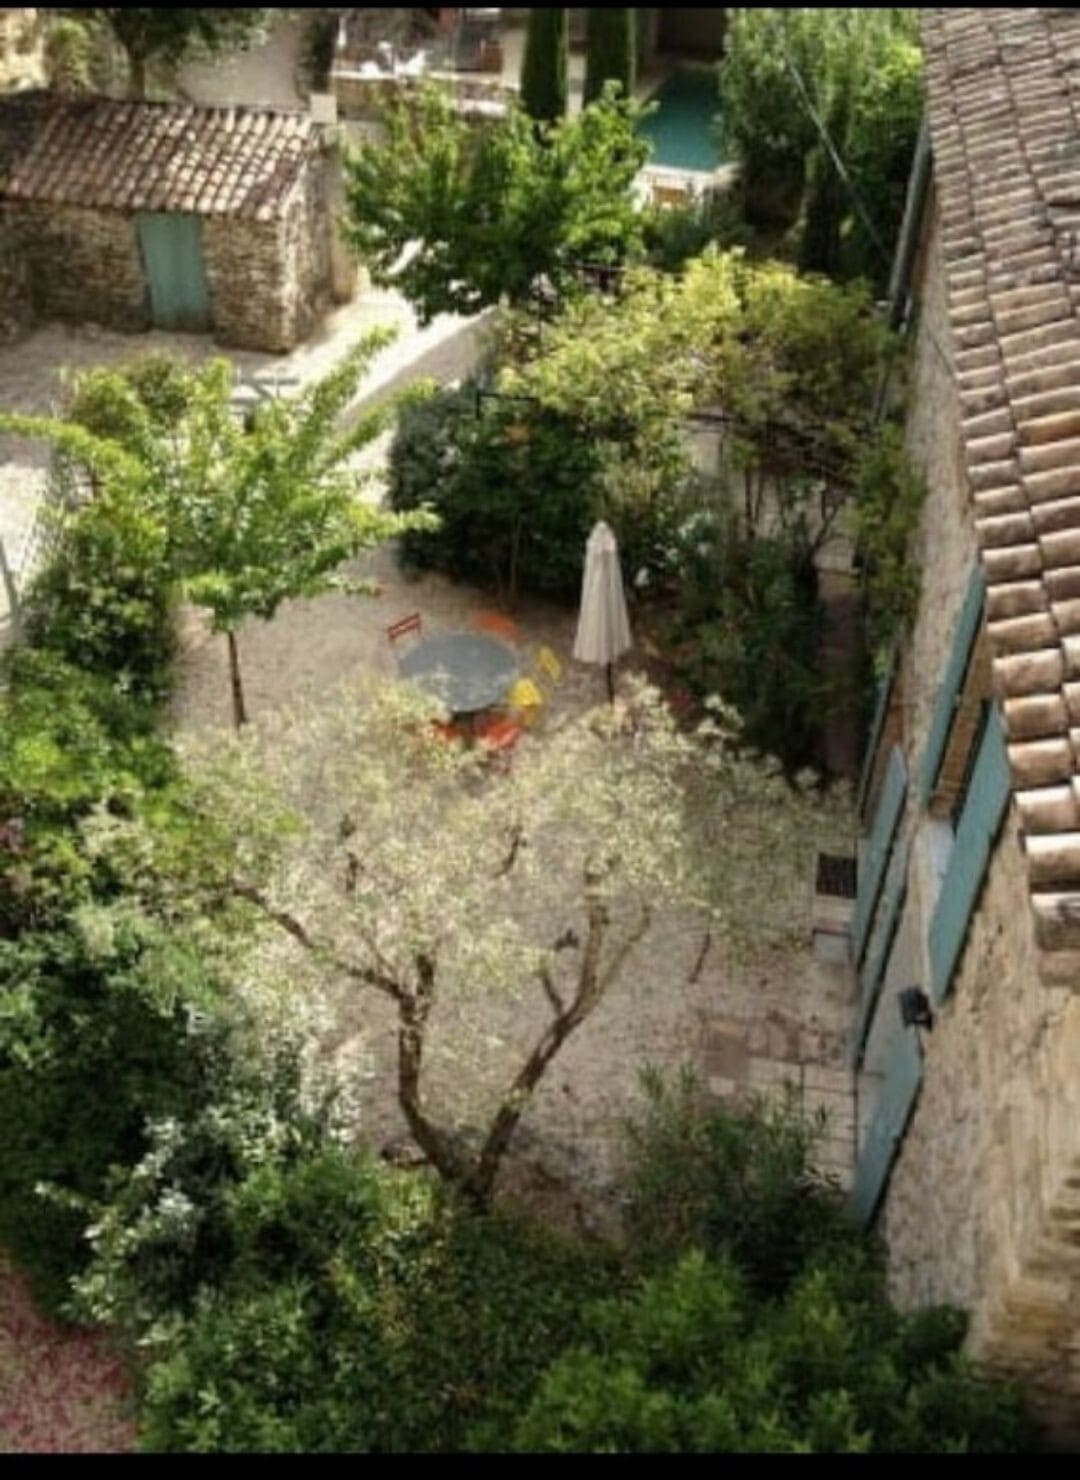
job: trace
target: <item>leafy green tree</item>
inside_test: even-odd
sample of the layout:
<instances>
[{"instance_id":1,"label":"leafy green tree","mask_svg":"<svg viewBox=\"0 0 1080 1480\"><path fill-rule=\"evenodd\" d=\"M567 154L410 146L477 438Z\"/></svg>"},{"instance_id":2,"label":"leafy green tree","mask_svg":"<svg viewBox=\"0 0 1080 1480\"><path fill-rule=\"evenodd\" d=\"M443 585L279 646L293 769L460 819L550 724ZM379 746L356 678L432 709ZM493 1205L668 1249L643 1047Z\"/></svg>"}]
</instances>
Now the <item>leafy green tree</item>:
<instances>
[{"instance_id":1,"label":"leafy green tree","mask_svg":"<svg viewBox=\"0 0 1080 1480\"><path fill-rule=\"evenodd\" d=\"M542 273L559 289L572 282L574 264L583 260L617 263L640 250L641 223L634 206L630 187L649 150L634 128L639 111L632 104L606 99L547 129L538 127L523 109L512 106L505 117L479 129L456 112L451 95L429 86L414 100L399 99L387 108L385 141L361 143L346 160L347 235L379 284L397 286L425 323L441 312L472 314L507 297L512 304L527 301Z\"/></svg>"},{"instance_id":2,"label":"leafy green tree","mask_svg":"<svg viewBox=\"0 0 1080 1480\"><path fill-rule=\"evenodd\" d=\"M720 69L722 131L727 145L742 165L742 190L747 217L758 227L792 227L805 203L806 217L800 260L805 269L882 278L903 210L903 192L914 148L921 107L921 70L916 11L902 9L806 8L742 8L732 12L726 53ZM834 151L843 163L847 179L836 167Z\"/></svg>"},{"instance_id":3,"label":"leafy green tree","mask_svg":"<svg viewBox=\"0 0 1080 1480\"><path fill-rule=\"evenodd\" d=\"M104 24L122 48L128 61L131 96L145 98L148 66L155 61L174 67L193 54L213 55L249 45L261 37L275 10L264 8L146 8L126 7L104 8L93 7L72 12L74 19L95 20Z\"/></svg>"},{"instance_id":4,"label":"leafy green tree","mask_svg":"<svg viewBox=\"0 0 1080 1480\"><path fill-rule=\"evenodd\" d=\"M617 82L624 98L633 98L636 79L636 35L637 11L632 8L588 8L586 26L586 68L583 99L586 106L602 95L607 82Z\"/></svg>"},{"instance_id":5,"label":"leafy green tree","mask_svg":"<svg viewBox=\"0 0 1080 1480\"><path fill-rule=\"evenodd\" d=\"M525 109L532 118L543 123L552 123L565 116L567 105L568 27L568 13L565 8L535 7L529 11L521 74L521 96Z\"/></svg>"},{"instance_id":6,"label":"leafy green tree","mask_svg":"<svg viewBox=\"0 0 1080 1480\"><path fill-rule=\"evenodd\" d=\"M69 422L21 417L0 418L10 429L51 439L77 461L111 469L104 474L106 491L118 482L136 493L147 515L157 520L163 532L166 562L188 598L208 611L213 631L226 637L235 725L247 721L237 639L238 628L251 616L270 620L284 600L338 589L360 594L371 588L342 574L344 562L405 530L431 525L424 512L399 517L382 513L358 497L362 479L350 466L350 458L378 433L380 417L361 417L346 431L339 424L373 354L388 338L379 330L365 337L327 377L301 394L261 405L242 423L235 414L231 363L218 359L194 371L159 363L129 371L95 370L79 379Z\"/></svg>"},{"instance_id":7,"label":"leafy green tree","mask_svg":"<svg viewBox=\"0 0 1080 1480\"><path fill-rule=\"evenodd\" d=\"M366 684L328 709L307 705L225 742L221 735L188 747L188 772L199 816L216 819L203 850L179 862L138 833L115 854L113 867L133 892L151 888L181 912L232 897L266 926L264 942L271 974L309 983L319 1000L332 1001L339 982L385 1027L393 1050L382 1066L383 1078L424 1158L477 1205L488 1205L522 1117L564 1045L619 987L663 900L697 911L704 930L735 948L785 941L798 929L805 871L822 822L818 802L806 787L788 787L774 763L739 751L733 722L721 710L697 735L683 735L656 693L628 682L625 702L571 722L519 755L498 786L482 786L483 753L452 748L431 737L427 722L440 711L398 684ZM462 867L467 858L489 860L484 867Z\"/></svg>"}]
</instances>

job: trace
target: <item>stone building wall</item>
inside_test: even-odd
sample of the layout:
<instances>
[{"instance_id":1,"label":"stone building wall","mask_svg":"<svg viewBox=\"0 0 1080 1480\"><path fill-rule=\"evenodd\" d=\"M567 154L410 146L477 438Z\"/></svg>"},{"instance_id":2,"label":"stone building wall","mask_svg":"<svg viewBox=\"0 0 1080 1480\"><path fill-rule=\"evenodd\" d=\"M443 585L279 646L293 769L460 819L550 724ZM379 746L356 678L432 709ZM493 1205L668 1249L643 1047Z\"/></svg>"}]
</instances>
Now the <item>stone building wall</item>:
<instances>
[{"instance_id":1,"label":"stone building wall","mask_svg":"<svg viewBox=\"0 0 1080 1480\"><path fill-rule=\"evenodd\" d=\"M29 278L24 254L20 251L16 226L5 214L0 214L0 344L12 342L28 331L32 323Z\"/></svg>"},{"instance_id":2,"label":"stone building wall","mask_svg":"<svg viewBox=\"0 0 1080 1480\"><path fill-rule=\"evenodd\" d=\"M326 312L332 299L331 235L333 220L328 196L329 179L323 156L306 172L281 220L267 222L211 217L203 220L204 259L210 292L213 332L223 346L285 353L307 338Z\"/></svg>"},{"instance_id":3,"label":"stone building wall","mask_svg":"<svg viewBox=\"0 0 1080 1480\"><path fill-rule=\"evenodd\" d=\"M132 218L118 212L95 211L81 208L23 204L6 208L29 275L33 312L36 318L94 322L123 331L142 331L151 326L148 289Z\"/></svg>"},{"instance_id":4,"label":"stone building wall","mask_svg":"<svg viewBox=\"0 0 1080 1480\"><path fill-rule=\"evenodd\" d=\"M977 551L960 430L960 409L953 371L944 264L941 252L937 204L931 191L915 271L916 336L909 368L911 391L906 437L909 454L927 482L928 495L922 518L915 557L921 576L921 594L917 618L904 660L905 750L910 773L920 762L935 699Z\"/></svg>"},{"instance_id":5,"label":"stone building wall","mask_svg":"<svg viewBox=\"0 0 1080 1480\"><path fill-rule=\"evenodd\" d=\"M212 327L215 338L225 346L274 352L286 352L294 343L286 273L284 269L283 223L279 221L259 222L230 218L210 217L203 220L204 261L210 295Z\"/></svg>"},{"instance_id":6,"label":"stone building wall","mask_svg":"<svg viewBox=\"0 0 1080 1480\"><path fill-rule=\"evenodd\" d=\"M1015 810L1011 808L994 853L950 993L936 1014L932 1031L922 1033L924 1072L919 1098L892 1173L882 1218L894 1295L903 1306L946 1301L970 1310L972 1353L1026 1378L1044 1419L1064 1438L1080 1437L1080 998L1066 988L1046 986L1039 976L1023 852ZM931 205L916 276L918 313L908 447L927 476L930 491L921 530L922 592L919 613L905 662L905 751L915 772L976 549L959 434L960 406L947 364L951 356L936 208ZM908 908L917 912L926 982L926 939L938 877L929 861L936 824L923 815L907 819L916 829Z\"/></svg>"}]
</instances>

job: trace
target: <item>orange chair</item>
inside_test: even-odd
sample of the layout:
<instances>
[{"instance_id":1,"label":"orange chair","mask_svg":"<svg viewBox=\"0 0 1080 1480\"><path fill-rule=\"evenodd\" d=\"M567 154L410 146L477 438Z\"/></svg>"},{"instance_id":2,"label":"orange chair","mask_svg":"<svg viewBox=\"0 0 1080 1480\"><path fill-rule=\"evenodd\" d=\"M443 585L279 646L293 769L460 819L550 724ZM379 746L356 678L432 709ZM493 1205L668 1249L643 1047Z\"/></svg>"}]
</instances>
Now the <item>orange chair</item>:
<instances>
[{"instance_id":1,"label":"orange chair","mask_svg":"<svg viewBox=\"0 0 1080 1480\"><path fill-rule=\"evenodd\" d=\"M433 732L437 739L447 744L464 743L467 737L461 727L451 722L433 720L431 723Z\"/></svg>"},{"instance_id":2,"label":"orange chair","mask_svg":"<svg viewBox=\"0 0 1080 1480\"><path fill-rule=\"evenodd\" d=\"M519 642L520 633L517 624L500 613L492 611L481 611L474 614L471 619L471 626L475 630L491 634L511 643Z\"/></svg>"},{"instance_id":3,"label":"orange chair","mask_svg":"<svg viewBox=\"0 0 1080 1480\"><path fill-rule=\"evenodd\" d=\"M506 716L493 715L479 724L476 731L477 744L492 758L500 758L507 761L522 736L522 726Z\"/></svg>"},{"instance_id":4,"label":"orange chair","mask_svg":"<svg viewBox=\"0 0 1080 1480\"><path fill-rule=\"evenodd\" d=\"M391 645L404 636L410 633L414 633L418 636L422 636L422 621L419 612L414 612L390 625L386 629L387 638Z\"/></svg>"}]
</instances>

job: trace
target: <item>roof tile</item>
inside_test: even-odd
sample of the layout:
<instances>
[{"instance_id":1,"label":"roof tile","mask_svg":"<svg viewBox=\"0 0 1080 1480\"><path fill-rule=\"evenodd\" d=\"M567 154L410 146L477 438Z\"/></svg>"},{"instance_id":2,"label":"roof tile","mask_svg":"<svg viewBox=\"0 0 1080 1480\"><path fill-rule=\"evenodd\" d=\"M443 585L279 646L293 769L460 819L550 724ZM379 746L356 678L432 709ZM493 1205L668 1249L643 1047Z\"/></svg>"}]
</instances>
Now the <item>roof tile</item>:
<instances>
[{"instance_id":1,"label":"roof tile","mask_svg":"<svg viewBox=\"0 0 1080 1480\"><path fill-rule=\"evenodd\" d=\"M320 132L307 115L254 108L212 108L97 98L67 98L45 95L37 126L14 147L4 148L15 114L8 98L0 98L0 198L101 209L177 211L270 220L280 214L309 157L319 145Z\"/></svg>"}]
</instances>

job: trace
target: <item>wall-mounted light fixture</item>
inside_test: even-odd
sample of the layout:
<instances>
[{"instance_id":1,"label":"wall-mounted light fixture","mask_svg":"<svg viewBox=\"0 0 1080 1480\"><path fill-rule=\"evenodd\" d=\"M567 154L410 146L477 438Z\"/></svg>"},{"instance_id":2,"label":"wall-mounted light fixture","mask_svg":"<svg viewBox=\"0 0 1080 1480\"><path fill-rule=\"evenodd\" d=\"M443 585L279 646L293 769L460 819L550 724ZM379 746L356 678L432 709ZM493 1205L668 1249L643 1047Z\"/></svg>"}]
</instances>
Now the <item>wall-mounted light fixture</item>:
<instances>
[{"instance_id":1,"label":"wall-mounted light fixture","mask_svg":"<svg viewBox=\"0 0 1080 1480\"><path fill-rule=\"evenodd\" d=\"M916 985L899 991L898 997L901 1019L904 1027L918 1026L931 1030L933 1025L933 1016L929 1000L924 992Z\"/></svg>"}]
</instances>

